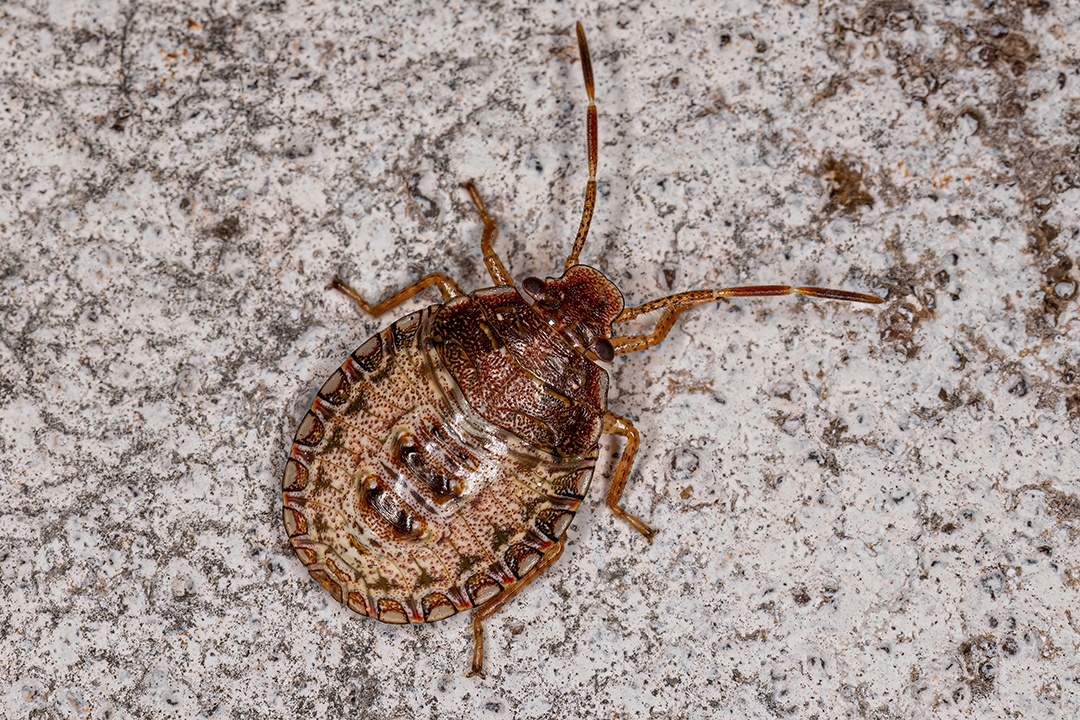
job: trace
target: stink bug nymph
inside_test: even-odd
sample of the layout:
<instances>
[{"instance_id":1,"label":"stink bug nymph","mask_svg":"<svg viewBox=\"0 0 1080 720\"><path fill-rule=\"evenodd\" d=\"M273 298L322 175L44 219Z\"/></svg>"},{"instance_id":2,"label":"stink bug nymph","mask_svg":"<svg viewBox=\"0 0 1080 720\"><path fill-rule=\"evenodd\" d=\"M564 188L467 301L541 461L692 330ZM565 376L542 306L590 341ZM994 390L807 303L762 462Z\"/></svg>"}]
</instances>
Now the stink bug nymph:
<instances>
[{"instance_id":1,"label":"stink bug nymph","mask_svg":"<svg viewBox=\"0 0 1080 720\"><path fill-rule=\"evenodd\" d=\"M528 278L517 285L492 247L498 230L473 183L463 184L483 224L481 251L494 286L466 294L449 276L431 273L373 306L337 277L329 284L368 314L379 316L434 285L444 301L402 318L361 344L323 384L296 432L283 477L283 515L290 546L312 575L338 601L358 613L392 624L435 622L472 608L474 650L470 674L483 674L483 622L555 562L563 551L567 530L589 488L603 432L626 438L606 499L607 507L649 540L655 531L619 504L640 440L631 421L607 409L608 375L601 365L621 354L646 349L662 341L683 311L724 298L796 294L864 303L882 302L872 295L816 287L760 286L699 290L681 293L626 309L620 290L597 269L579 263L596 201L597 116L590 56L581 23L575 29L586 89L588 178L579 229L560 278ZM654 311L659 315L651 332L618 335L617 326Z\"/></svg>"}]
</instances>

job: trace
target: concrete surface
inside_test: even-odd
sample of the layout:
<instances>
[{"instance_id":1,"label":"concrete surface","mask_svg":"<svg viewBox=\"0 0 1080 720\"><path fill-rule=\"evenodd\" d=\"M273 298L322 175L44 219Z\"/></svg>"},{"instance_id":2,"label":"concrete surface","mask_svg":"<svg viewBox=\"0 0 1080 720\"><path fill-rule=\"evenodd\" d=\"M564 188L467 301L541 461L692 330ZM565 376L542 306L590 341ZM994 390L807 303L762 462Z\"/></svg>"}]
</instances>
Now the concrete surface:
<instances>
[{"instance_id":1,"label":"concrete surface","mask_svg":"<svg viewBox=\"0 0 1080 720\"><path fill-rule=\"evenodd\" d=\"M1080 349L1077 292L1080 222L1080 6L1056 1L562 3L346 3L321 1L222 3L11 2L0 5L0 604L0 716L7 718L769 718L1073 717L1080 713ZM582 19L592 46L600 114L600 201L585 259L617 280L631 305L692 287L796 281L874 292L888 299L877 308L783 298L720 304L687 314L662 346L615 360L610 406L635 421L644 441L625 504L662 531L651 546L604 510L608 459L559 563L488 624L488 678L465 679L470 643L466 618L402 629L351 616L314 583L286 548L278 495L285 450L311 395L348 352L387 321L365 318L323 286L337 272L375 299L430 271L446 271L468 288L487 284L479 252L479 224L457 183L474 177L501 225L498 248L516 278L557 270L575 232L584 180L584 92L571 31Z\"/></svg>"}]
</instances>

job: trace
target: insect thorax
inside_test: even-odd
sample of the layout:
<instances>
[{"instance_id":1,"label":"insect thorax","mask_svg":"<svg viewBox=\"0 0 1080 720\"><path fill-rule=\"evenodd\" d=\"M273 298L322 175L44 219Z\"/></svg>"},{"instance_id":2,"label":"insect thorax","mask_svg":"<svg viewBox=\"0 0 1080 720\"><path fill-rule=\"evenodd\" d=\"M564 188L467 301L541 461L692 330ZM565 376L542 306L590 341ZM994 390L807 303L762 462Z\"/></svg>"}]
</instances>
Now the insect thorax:
<instances>
[{"instance_id":1,"label":"insect thorax","mask_svg":"<svg viewBox=\"0 0 1080 720\"><path fill-rule=\"evenodd\" d=\"M565 458L586 454L595 448L602 431L602 416L606 406L608 379L606 372L569 345L512 287L493 287L454 299L438 309L431 322L429 339L458 385L470 408L490 422L511 433L536 448Z\"/></svg>"}]
</instances>

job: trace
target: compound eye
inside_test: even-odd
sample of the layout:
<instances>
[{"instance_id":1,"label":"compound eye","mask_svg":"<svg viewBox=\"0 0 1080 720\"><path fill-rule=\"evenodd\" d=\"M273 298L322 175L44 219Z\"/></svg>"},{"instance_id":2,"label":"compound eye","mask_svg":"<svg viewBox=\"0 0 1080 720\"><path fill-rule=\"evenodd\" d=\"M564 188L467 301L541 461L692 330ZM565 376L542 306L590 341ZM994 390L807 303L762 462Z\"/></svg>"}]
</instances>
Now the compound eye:
<instances>
[{"instance_id":1,"label":"compound eye","mask_svg":"<svg viewBox=\"0 0 1080 720\"><path fill-rule=\"evenodd\" d=\"M613 346L610 341L605 338L602 338L592 345L592 350L602 362L610 362L613 360L615 353Z\"/></svg>"},{"instance_id":2,"label":"compound eye","mask_svg":"<svg viewBox=\"0 0 1080 720\"><path fill-rule=\"evenodd\" d=\"M552 289L547 282L535 277L528 277L522 281L522 289L535 299L539 307L551 311L555 310L562 304L562 292L557 285Z\"/></svg>"},{"instance_id":3,"label":"compound eye","mask_svg":"<svg viewBox=\"0 0 1080 720\"><path fill-rule=\"evenodd\" d=\"M542 299L544 296L544 282L536 277L527 277L522 282L522 289L531 296L538 300Z\"/></svg>"}]
</instances>

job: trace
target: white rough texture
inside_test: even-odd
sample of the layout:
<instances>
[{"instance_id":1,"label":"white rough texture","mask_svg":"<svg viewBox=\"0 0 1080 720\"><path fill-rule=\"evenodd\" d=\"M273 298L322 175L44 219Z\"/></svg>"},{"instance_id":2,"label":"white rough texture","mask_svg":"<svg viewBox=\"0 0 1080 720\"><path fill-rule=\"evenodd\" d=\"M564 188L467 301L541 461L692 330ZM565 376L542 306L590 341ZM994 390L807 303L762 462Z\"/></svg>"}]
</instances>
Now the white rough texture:
<instances>
[{"instance_id":1,"label":"white rough texture","mask_svg":"<svg viewBox=\"0 0 1080 720\"><path fill-rule=\"evenodd\" d=\"M0 715L6 718L326 718L1074 717L1080 713L1080 352L1076 262L1080 256L1080 9L1075 2L695 2L604 4L345 3L341 1L159 4L30 2L0 4L0 585ZM662 531L651 546L602 507L611 459L572 529L565 557L488 625L487 679L463 678L471 646L466 618L405 629L351 616L314 583L285 546L278 485L291 435L314 391L349 351L390 320L363 317L324 284L338 272L370 298L383 297L426 272L445 271L469 288L485 285L477 219L457 183L474 177L500 223L499 250L515 277L556 272L575 232L584 182L584 92L571 28L582 19L592 47L600 115L600 200L584 259L619 282L630 304L701 286L794 281L878 292L889 300L878 308L783 298L720 304L686 314L662 346L615 360L610 406L634 420L644 440L625 504Z\"/></svg>"}]
</instances>

